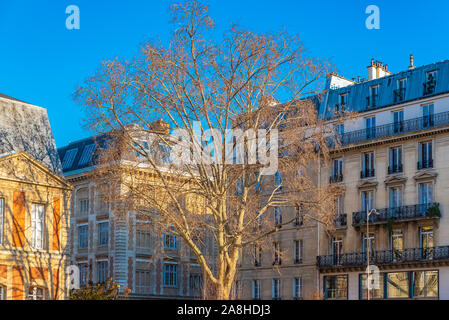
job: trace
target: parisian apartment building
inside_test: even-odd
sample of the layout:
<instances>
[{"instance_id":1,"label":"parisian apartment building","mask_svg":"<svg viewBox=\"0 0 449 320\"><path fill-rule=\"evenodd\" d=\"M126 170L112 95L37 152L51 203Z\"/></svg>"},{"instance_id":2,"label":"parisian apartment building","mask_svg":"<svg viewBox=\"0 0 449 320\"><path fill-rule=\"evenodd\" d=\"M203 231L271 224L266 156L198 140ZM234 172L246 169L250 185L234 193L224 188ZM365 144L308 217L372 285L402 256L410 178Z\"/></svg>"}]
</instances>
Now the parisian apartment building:
<instances>
[{"instance_id":1,"label":"parisian apartment building","mask_svg":"<svg viewBox=\"0 0 449 320\"><path fill-rule=\"evenodd\" d=\"M194 257L177 236L169 232L161 234L154 229L152 221L158 214L152 207L147 210L154 210L154 215L143 214L132 209L114 210L117 205L116 201L111 201L107 185L111 178L100 174L97 164L101 161L101 153L111 145L112 134L103 134L70 143L66 146L58 149L64 176L74 187L72 200L70 239L71 262L80 268L80 287L95 283L103 283L110 279L120 287L120 295L129 299L190 298L199 298L203 293L202 288L203 276L201 270ZM135 152L126 156L127 161L137 162L141 156ZM154 121L154 126L165 131L169 124L158 121ZM157 175L146 174L150 182ZM152 146L147 146L149 151ZM141 144L146 145L144 140Z\"/></svg>"},{"instance_id":2,"label":"parisian apartment building","mask_svg":"<svg viewBox=\"0 0 449 320\"><path fill-rule=\"evenodd\" d=\"M42 108L5 95L0 94L0 300L40 300L49 299L58 300L67 298L65 270L69 262L69 253L67 245L67 236L69 228L70 202L72 187L62 176L62 171L46 110Z\"/></svg>"}]
</instances>

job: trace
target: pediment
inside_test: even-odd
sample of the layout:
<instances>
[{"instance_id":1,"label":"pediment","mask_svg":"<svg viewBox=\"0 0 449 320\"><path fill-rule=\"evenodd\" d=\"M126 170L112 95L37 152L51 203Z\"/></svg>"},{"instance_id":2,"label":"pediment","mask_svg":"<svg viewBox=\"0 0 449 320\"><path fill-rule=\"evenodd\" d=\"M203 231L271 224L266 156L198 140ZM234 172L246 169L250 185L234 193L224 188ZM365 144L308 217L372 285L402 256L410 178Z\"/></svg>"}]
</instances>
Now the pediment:
<instances>
[{"instance_id":1,"label":"pediment","mask_svg":"<svg viewBox=\"0 0 449 320\"><path fill-rule=\"evenodd\" d=\"M369 180L363 180L358 184L358 188L361 189L370 189L377 188L378 183L377 181Z\"/></svg>"},{"instance_id":2,"label":"pediment","mask_svg":"<svg viewBox=\"0 0 449 320\"><path fill-rule=\"evenodd\" d=\"M424 171L417 173L413 178L416 180L414 181L429 180L434 180L437 176L438 174L434 171Z\"/></svg>"},{"instance_id":3,"label":"pediment","mask_svg":"<svg viewBox=\"0 0 449 320\"><path fill-rule=\"evenodd\" d=\"M390 176L385 179L384 183L387 185L392 185L405 184L407 180L407 178L401 175L397 175L393 176Z\"/></svg>"},{"instance_id":4,"label":"pediment","mask_svg":"<svg viewBox=\"0 0 449 320\"><path fill-rule=\"evenodd\" d=\"M59 188L72 188L70 184L64 179L26 153L24 152L20 152L0 157L0 179L4 179L33 184L42 185Z\"/></svg>"}]
</instances>

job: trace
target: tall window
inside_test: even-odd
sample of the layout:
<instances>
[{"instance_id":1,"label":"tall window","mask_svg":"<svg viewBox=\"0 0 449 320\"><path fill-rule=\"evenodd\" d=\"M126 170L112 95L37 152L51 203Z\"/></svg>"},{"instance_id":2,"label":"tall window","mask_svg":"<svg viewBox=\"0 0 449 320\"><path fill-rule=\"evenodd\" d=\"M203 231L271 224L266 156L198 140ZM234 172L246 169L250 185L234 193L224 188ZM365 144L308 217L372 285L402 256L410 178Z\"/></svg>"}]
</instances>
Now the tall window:
<instances>
[{"instance_id":1,"label":"tall window","mask_svg":"<svg viewBox=\"0 0 449 320\"><path fill-rule=\"evenodd\" d=\"M82 264L78 264L79 272L80 287L83 287L87 285L88 283L88 264L86 263L80 263Z\"/></svg>"},{"instance_id":2,"label":"tall window","mask_svg":"<svg viewBox=\"0 0 449 320\"><path fill-rule=\"evenodd\" d=\"M366 132L367 139L371 139L375 138L376 122L376 117L367 117L369 118L365 118L365 122Z\"/></svg>"},{"instance_id":3,"label":"tall window","mask_svg":"<svg viewBox=\"0 0 449 320\"><path fill-rule=\"evenodd\" d=\"M278 264L280 265L281 263L281 246L280 242L274 242L273 247L274 245L274 260L273 265Z\"/></svg>"},{"instance_id":4,"label":"tall window","mask_svg":"<svg viewBox=\"0 0 449 320\"><path fill-rule=\"evenodd\" d=\"M414 288L413 292L415 297L438 297L438 291L439 277L438 270L433 270L431 271L417 271L413 272L413 282Z\"/></svg>"},{"instance_id":5,"label":"tall window","mask_svg":"<svg viewBox=\"0 0 449 320\"><path fill-rule=\"evenodd\" d=\"M402 172L403 171L402 162L402 147L393 147L395 148L390 148L389 157L390 155L389 168L388 173L390 174Z\"/></svg>"},{"instance_id":6,"label":"tall window","mask_svg":"<svg viewBox=\"0 0 449 320\"><path fill-rule=\"evenodd\" d=\"M331 162L331 183L335 182L339 182L343 180L343 169L342 171L343 159L341 158L337 158L339 159L333 159Z\"/></svg>"},{"instance_id":7,"label":"tall window","mask_svg":"<svg viewBox=\"0 0 449 320\"><path fill-rule=\"evenodd\" d=\"M348 282L348 278L347 275L337 275L335 276L325 276L323 280L324 280L325 299L347 299Z\"/></svg>"},{"instance_id":8,"label":"tall window","mask_svg":"<svg viewBox=\"0 0 449 320\"><path fill-rule=\"evenodd\" d=\"M4 218L4 199L2 198L0 198L0 245L4 244L3 243Z\"/></svg>"},{"instance_id":9,"label":"tall window","mask_svg":"<svg viewBox=\"0 0 449 320\"><path fill-rule=\"evenodd\" d=\"M6 300L6 288L5 286L1 286L0 284L0 300Z\"/></svg>"},{"instance_id":10,"label":"tall window","mask_svg":"<svg viewBox=\"0 0 449 320\"><path fill-rule=\"evenodd\" d=\"M374 191L370 190L368 191L362 191L361 194L362 200L361 198L362 207L362 211L364 212L372 210L374 207Z\"/></svg>"},{"instance_id":11,"label":"tall window","mask_svg":"<svg viewBox=\"0 0 449 320\"><path fill-rule=\"evenodd\" d=\"M374 107L376 106L377 102L379 86L380 85L370 86L370 94L368 98L368 107Z\"/></svg>"},{"instance_id":12,"label":"tall window","mask_svg":"<svg viewBox=\"0 0 449 320\"><path fill-rule=\"evenodd\" d=\"M344 111L345 106L347 105L348 97L348 93L344 93L339 95L340 109L342 111Z\"/></svg>"},{"instance_id":13,"label":"tall window","mask_svg":"<svg viewBox=\"0 0 449 320\"><path fill-rule=\"evenodd\" d=\"M281 289L281 280L279 279L272 279L272 298L275 299L280 299L281 297L281 293L280 295Z\"/></svg>"},{"instance_id":14,"label":"tall window","mask_svg":"<svg viewBox=\"0 0 449 320\"><path fill-rule=\"evenodd\" d=\"M45 206L40 204L32 204L31 221L31 247L35 249L43 249L44 229L44 218Z\"/></svg>"},{"instance_id":15,"label":"tall window","mask_svg":"<svg viewBox=\"0 0 449 320\"><path fill-rule=\"evenodd\" d=\"M78 227L78 248L81 249L87 249L88 247L88 225L83 225Z\"/></svg>"},{"instance_id":16,"label":"tall window","mask_svg":"<svg viewBox=\"0 0 449 320\"><path fill-rule=\"evenodd\" d=\"M149 294L150 292L150 271L146 270L136 270L136 292L140 294Z\"/></svg>"},{"instance_id":17,"label":"tall window","mask_svg":"<svg viewBox=\"0 0 449 320\"><path fill-rule=\"evenodd\" d=\"M331 249L334 262L335 265L340 265L341 261L341 256L343 253L343 241L341 237L334 237L332 240L332 242Z\"/></svg>"},{"instance_id":18,"label":"tall window","mask_svg":"<svg viewBox=\"0 0 449 320\"><path fill-rule=\"evenodd\" d=\"M170 232L167 232L164 236L164 243L165 249L176 249L177 247L177 240L175 235Z\"/></svg>"},{"instance_id":19,"label":"tall window","mask_svg":"<svg viewBox=\"0 0 449 320\"><path fill-rule=\"evenodd\" d=\"M422 122L423 128L426 128L433 127L434 123L434 105L432 104L428 104L430 105L423 105L422 108L422 117L423 115Z\"/></svg>"},{"instance_id":20,"label":"tall window","mask_svg":"<svg viewBox=\"0 0 449 320\"><path fill-rule=\"evenodd\" d=\"M362 169L361 178L363 178L374 177L375 173L374 158L374 152L367 152L362 154Z\"/></svg>"},{"instance_id":21,"label":"tall window","mask_svg":"<svg viewBox=\"0 0 449 320\"><path fill-rule=\"evenodd\" d=\"M395 133L399 133L403 132L404 128L404 111L402 110L391 113L393 114L393 132Z\"/></svg>"},{"instance_id":22,"label":"tall window","mask_svg":"<svg viewBox=\"0 0 449 320\"><path fill-rule=\"evenodd\" d=\"M389 205L390 211L389 209L390 216L395 216L399 213L400 209L401 206L402 208L402 188L400 187L390 187L389 190Z\"/></svg>"},{"instance_id":23,"label":"tall window","mask_svg":"<svg viewBox=\"0 0 449 320\"><path fill-rule=\"evenodd\" d=\"M189 277L189 288L192 290L200 290L202 287L202 276L199 274L191 274Z\"/></svg>"},{"instance_id":24,"label":"tall window","mask_svg":"<svg viewBox=\"0 0 449 320\"><path fill-rule=\"evenodd\" d=\"M420 183L418 186L418 193L420 208L421 213L424 215L427 210L429 206L433 201L433 188L432 183Z\"/></svg>"},{"instance_id":25,"label":"tall window","mask_svg":"<svg viewBox=\"0 0 449 320\"><path fill-rule=\"evenodd\" d=\"M107 281L108 277L108 262L106 261L100 261L98 262L97 263L97 275L98 283L104 283Z\"/></svg>"},{"instance_id":26,"label":"tall window","mask_svg":"<svg viewBox=\"0 0 449 320\"><path fill-rule=\"evenodd\" d=\"M260 246L256 245L254 245L254 264L255 266L259 266L261 265L262 255L262 248Z\"/></svg>"},{"instance_id":27,"label":"tall window","mask_svg":"<svg viewBox=\"0 0 449 320\"><path fill-rule=\"evenodd\" d=\"M400 261L401 257L402 257L403 243L403 234L401 230L393 230L393 231L391 235L391 249L393 257L393 261Z\"/></svg>"},{"instance_id":28,"label":"tall window","mask_svg":"<svg viewBox=\"0 0 449 320\"><path fill-rule=\"evenodd\" d=\"M276 190L281 191L282 191L282 177L281 173L277 171L275 174L275 187L279 189Z\"/></svg>"},{"instance_id":29,"label":"tall window","mask_svg":"<svg viewBox=\"0 0 449 320\"><path fill-rule=\"evenodd\" d=\"M177 287L178 273L178 269L176 264L173 264L167 263L165 264L164 265L164 286L169 287Z\"/></svg>"},{"instance_id":30,"label":"tall window","mask_svg":"<svg viewBox=\"0 0 449 320\"><path fill-rule=\"evenodd\" d=\"M394 100L395 102L399 102L405 100L407 78L405 78L397 80L397 90L395 90L394 95Z\"/></svg>"},{"instance_id":31,"label":"tall window","mask_svg":"<svg viewBox=\"0 0 449 320\"><path fill-rule=\"evenodd\" d=\"M375 237L373 233L368 234L364 233L363 235L362 242L362 248L364 253L367 254L369 251L370 256L374 254L374 249Z\"/></svg>"},{"instance_id":32,"label":"tall window","mask_svg":"<svg viewBox=\"0 0 449 320\"><path fill-rule=\"evenodd\" d=\"M420 229L420 247L422 251L422 258L425 259L432 259L433 257L434 236L433 228L431 227L423 227L421 228Z\"/></svg>"},{"instance_id":33,"label":"tall window","mask_svg":"<svg viewBox=\"0 0 449 320\"><path fill-rule=\"evenodd\" d=\"M89 205L89 199L85 198L79 200L79 210L80 216L86 216L88 215Z\"/></svg>"},{"instance_id":34,"label":"tall window","mask_svg":"<svg viewBox=\"0 0 449 320\"><path fill-rule=\"evenodd\" d=\"M302 263L303 245L303 240L298 240L294 241L294 263L297 264L298 264Z\"/></svg>"},{"instance_id":35,"label":"tall window","mask_svg":"<svg viewBox=\"0 0 449 320\"><path fill-rule=\"evenodd\" d=\"M302 278L294 278L293 281L293 298L296 299L302 299L303 295L303 289Z\"/></svg>"},{"instance_id":36,"label":"tall window","mask_svg":"<svg viewBox=\"0 0 449 320\"><path fill-rule=\"evenodd\" d=\"M107 223L99 223L98 226L98 246L101 247L108 246L108 241L109 237L108 235L109 227L109 223L105 222Z\"/></svg>"},{"instance_id":37,"label":"tall window","mask_svg":"<svg viewBox=\"0 0 449 320\"><path fill-rule=\"evenodd\" d=\"M409 272L398 272L396 273L388 273L386 278L387 280L387 290L388 298L409 298Z\"/></svg>"},{"instance_id":38,"label":"tall window","mask_svg":"<svg viewBox=\"0 0 449 320\"><path fill-rule=\"evenodd\" d=\"M151 246L151 235L149 231L145 230L137 230L136 235L136 247L140 249L149 249Z\"/></svg>"},{"instance_id":39,"label":"tall window","mask_svg":"<svg viewBox=\"0 0 449 320\"><path fill-rule=\"evenodd\" d=\"M45 292L44 288L36 286L33 286L29 288L28 295L28 300L45 300Z\"/></svg>"},{"instance_id":40,"label":"tall window","mask_svg":"<svg viewBox=\"0 0 449 320\"><path fill-rule=\"evenodd\" d=\"M370 299L383 299L384 297L384 278L383 274L379 274L379 285L378 289L374 288L370 288ZM367 286L367 280L366 282L367 277L366 273L362 273L364 274L360 274L359 281L360 289L359 298L362 300L367 298L368 291Z\"/></svg>"},{"instance_id":41,"label":"tall window","mask_svg":"<svg viewBox=\"0 0 449 320\"><path fill-rule=\"evenodd\" d=\"M430 72L426 72L426 81L424 84L424 95L432 94L435 92L436 82L436 76L437 72L435 71L428 71Z\"/></svg>"},{"instance_id":42,"label":"tall window","mask_svg":"<svg viewBox=\"0 0 449 320\"><path fill-rule=\"evenodd\" d=\"M260 299L261 286L260 285L260 280L253 280L252 283L252 298L257 300Z\"/></svg>"},{"instance_id":43,"label":"tall window","mask_svg":"<svg viewBox=\"0 0 449 320\"><path fill-rule=\"evenodd\" d=\"M274 207L274 219L275 225L281 225L282 223L282 209L283 208L275 206L277 207Z\"/></svg>"},{"instance_id":44,"label":"tall window","mask_svg":"<svg viewBox=\"0 0 449 320\"><path fill-rule=\"evenodd\" d=\"M294 224L297 226L301 226L303 223L303 218L301 206L297 206L295 209L295 219Z\"/></svg>"}]
</instances>

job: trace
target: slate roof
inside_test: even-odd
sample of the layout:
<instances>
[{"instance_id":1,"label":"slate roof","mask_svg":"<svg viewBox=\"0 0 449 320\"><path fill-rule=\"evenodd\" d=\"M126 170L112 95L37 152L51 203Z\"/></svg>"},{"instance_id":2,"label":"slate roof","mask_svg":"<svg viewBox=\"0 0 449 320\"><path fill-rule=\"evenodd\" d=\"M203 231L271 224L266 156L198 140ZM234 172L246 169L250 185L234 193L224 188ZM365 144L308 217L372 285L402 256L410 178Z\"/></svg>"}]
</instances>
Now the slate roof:
<instances>
[{"instance_id":1,"label":"slate roof","mask_svg":"<svg viewBox=\"0 0 449 320\"><path fill-rule=\"evenodd\" d=\"M336 104L339 104L339 94L348 93L347 106L348 111L360 112L388 107L395 104L394 99L394 92L397 88L397 80L407 78L405 99L400 103L449 92L449 60L446 60L404 71L380 78L336 89L329 89L325 95L319 107L319 117L325 119L330 119L334 113ZM436 86L433 94L424 96L424 84L426 81L426 72L437 70L436 79ZM376 85L380 85L379 88L376 106L375 108L367 108L367 98L369 94L370 87Z\"/></svg>"}]
</instances>

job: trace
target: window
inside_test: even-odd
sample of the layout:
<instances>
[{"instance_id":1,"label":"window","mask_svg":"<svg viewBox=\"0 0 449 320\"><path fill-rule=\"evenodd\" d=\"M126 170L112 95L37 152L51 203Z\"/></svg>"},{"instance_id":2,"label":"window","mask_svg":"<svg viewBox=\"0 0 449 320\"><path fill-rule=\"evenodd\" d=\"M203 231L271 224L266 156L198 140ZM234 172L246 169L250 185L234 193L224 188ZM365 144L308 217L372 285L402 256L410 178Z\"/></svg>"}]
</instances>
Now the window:
<instances>
[{"instance_id":1,"label":"window","mask_svg":"<svg viewBox=\"0 0 449 320\"><path fill-rule=\"evenodd\" d=\"M324 286L325 296L324 294L325 299L347 299L348 278L347 275L337 275L335 276L325 276L323 280L324 280Z\"/></svg>"},{"instance_id":2,"label":"window","mask_svg":"<svg viewBox=\"0 0 449 320\"><path fill-rule=\"evenodd\" d=\"M4 218L4 199L2 198L0 198L0 245L4 244L3 243Z\"/></svg>"},{"instance_id":3,"label":"window","mask_svg":"<svg viewBox=\"0 0 449 320\"><path fill-rule=\"evenodd\" d=\"M394 262L399 261L401 261L402 256L403 244L403 234L401 230L393 230L392 234L391 235L391 243L392 259Z\"/></svg>"},{"instance_id":4,"label":"window","mask_svg":"<svg viewBox=\"0 0 449 320\"><path fill-rule=\"evenodd\" d=\"M86 216L88 215L89 205L89 199L85 198L79 200L79 210L80 216Z\"/></svg>"},{"instance_id":5,"label":"window","mask_svg":"<svg viewBox=\"0 0 449 320\"><path fill-rule=\"evenodd\" d=\"M191 274L189 280L189 286L191 290L201 290L202 286L202 276L198 274Z\"/></svg>"},{"instance_id":6,"label":"window","mask_svg":"<svg viewBox=\"0 0 449 320\"><path fill-rule=\"evenodd\" d=\"M437 71L435 70L433 71L426 72L426 81L424 84L424 95L434 94L433 93L435 92L436 83L436 79Z\"/></svg>"},{"instance_id":7,"label":"window","mask_svg":"<svg viewBox=\"0 0 449 320\"><path fill-rule=\"evenodd\" d=\"M432 183L420 183L418 186L418 193L420 208L423 215L424 215L426 211L429 206L433 201L433 188Z\"/></svg>"},{"instance_id":8,"label":"window","mask_svg":"<svg viewBox=\"0 0 449 320\"><path fill-rule=\"evenodd\" d=\"M417 271L413 272L413 297L438 297L438 292L439 274L437 270L433 270L431 271Z\"/></svg>"},{"instance_id":9,"label":"window","mask_svg":"<svg viewBox=\"0 0 449 320\"><path fill-rule=\"evenodd\" d=\"M362 239L362 247L363 253L368 254L368 251L370 256L374 255L374 249L375 237L373 233L371 233L368 235L365 233L364 232Z\"/></svg>"},{"instance_id":10,"label":"window","mask_svg":"<svg viewBox=\"0 0 449 320\"><path fill-rule=\"evenodd\" d=\"M377 103L378 93L379 89L379 85L375 85L370 87L370 94L368 98L367 99L367 106L371 108L375 107Z\"/></svg>"},{"instance_id":11,"label":"window","mask_svg":"<svg viewBox=\"0 0 449 320\"><path fill-rule=\"evenodd\" d=\"M394 90L394 102L396 103L405 100L406 90L407 79L405 78L401 79L398 79L397 82L397 88L398 89Z\"/></svg>"},{"instance_id":12,"label":"window","mask_svg":"<svg viewBox=\"0 0 449 320\"><path fill-rule=\"evenodd\" d=\"M78 149L76 148L74 149L70 149L66 151L62 162L62 168L64 169L68 169L72 167L73 163L74 160L78 151Z\"/></svg>"},{"instance_id":13,"label":"window","mask_svg":"<svg viewBox=\"0 0 449 320\"><path fill-rule=\"evenodd\" d=\"M136 235L136 247L142 249L150 249L151 245L151 235L149 231L143 230L137 230Z\"/></svg>"},{"instance_id":14,"label":"window","mask_svg":"<svg viewBox=\"0 0 449 320\"><path fill-rule=\"evenodd\" d=\"M159 144L160 150L161 155L163 163L166 164L170 164L171 162L171 148L167 145L163 144Z\"/></svg>"},{"instance_id":15,"label":"window","mask_svg":"<svg viewBox=\"0 0 449 320\"><path fill-rule=\"evenodd\" d=\"M237 181L236 195L242 195L243 193L243 177L240 177Z\"/></svg>"},{"instance_id":16,"label":"window","mask_svg":"<svg viewBox=\"0 0 449 320\"><path fill-rule=\"evenodd\" d=\"M398 272L396 273L388 273L386 278L387 282L387 298L409 298L409 272Z\"/></svg>"},{"instance_id":17,"label":"window","mask_svg":"<svg viewBox=\"0 0 449 320\"><path fill-rule=\"evenodd\" d=\"M396 217L400 211L400 207L402 207L402 188L400 187L390 187L389 190L389 209L390 207L389 214L391 216Z\"/></svg>"},{"instance_id":18,"label":"window","mask_svg":"<svg viewBox=\"0 0 449 320\"><path fill-rule=\"evenodd\" d=\"M100 223L97 225L98 229L98 247L101 247L108 246L108 242L109 238L108 234L109 228L109 223L107 222L103 223Z\"/></svg>"},{"instance_id":19,"label":"window","mask_svg":"<svg viewBox=\"0 0 449 320\"><path fill-rule=\"evenodd\" d=\"M262 248L260 246L256 245L254 247L254 266L261 266L262 254Z\"/></svg>"},{"instance_id":20,"label":"window","mask_svg":"<svg viewBox=\"0 0 449 320\"><path fill-rule=\"evenodd\" d=\"M280 295L281 289L281 280L279 279L272 279L272 298L275 299L280 299L281 297L281 293Z\"/></svg>"},{"instance_id":21,"label":"window","mask_svg":"<svg viewBox=\"0 0 449 320\"><path fill-rule=\"evenodd\" d=\"M79 271L79 276L80 284L79 282L80 287L83 287L87 285L88 283L88 265L87 263L83 263L78 265Z\"/></svg>"},{"instance_id":22,"label":"window","mask_svg":"<svg viewBox=\"0 0 449 320\"><path fill-rule=\"evenodd\" d=\"M343 252L343 241L341 237L334 237L332 240L331 250L333 258L333 263L336 265L340 265L341 260L341 256Z\"/></svg>"},{"instance_id":23,"label":"window","mask_svg":"<svg viewBox=\"0 0 449 320\"><path fill-rule=\"evenodd\" d=\"M89 144L84 147L83 152L78 163L80 165L92 164L91 163L92 157L94 152L95 152L96 145L94 144Z\"/></svg>"},{"instance_id":24,"label":"window","mask_svg":"<svg viewBox=\"0 0 449 320\"><path fill-rule=\"evenodd\" d=\"M423 227L421 228L420 229L420 246L422 253L422 259L427 260L429 260L433 258L434 235L433 228L431 227Z\"/></svg>"},{"instance_id":25,"label":"window","mask_svg":"<svg viewBox=\"0 0 449 320\"><path fill-rule=\"evenodd\" d=\"M346 105L348 100L347 97L348 99L348 93L344 93L339 95L340 100L340 104L342 107Z\"/></svg>"},{"instance_id":26,"label":"window","mask_svg":"<svg viewBox=\"0 0 449 320\"><path fill-rule=\"evenodd\" d=\"M98 283L104 283L107 281L108 277L108 262L106 261L101 261L97 262L97 268L98 274L97 272L98 279Z\"/></svg>"},{"instance_id":27,"label":"window","mask_svg":"<svg viewBox=\"0 0 449 320\"><path fill-rule=\"evenodd\" d=\"M150 271L146 270L136 270L136 293L141 294L149 294L150 292Z\"/></svg>"},{"instance_id":28,"label":"window","mask_svg":"<svg viewBox=\"0 0 449 320\"><path fill-rule=\"evenodd\" d=\"M260 280L253 280L252 283L252 298L257 300L260 299L261 286L260 285Z\"/></svg>"},{"instance_id":29,"label":"window","mask_svg":"<svg viewBox=\"0 0 449 320\"><path fill-rule=\"evenodd\" d=\"M44 218L45 206L40 204L32 204L31 221L31 247L35 249L43 249L44 231Z\"/></svg>"},{"instance_id":30,"label":"window","mask_svg":"<svg viewBox=\"0 0 449 320\"><path fill-rule=\"evenodd\" d=\"M404 130L404 112L402 109L401 111L397 111L392 113L393 117L393 133L397 134L398 133L402 133Z\"/></svg>"},{"instance_id":31,"label":"window","mask_svg":"<svg viewBox=\"0 0 449 320\"><path fill-rule=\"evenodd\" d=\"M303 289L302 278L294 278L293 281L293 298L296 299L302 299L303 295Z\"/></svg>"},{"instance_id":32,"label":"window","mask_svg":"<svg viewBox=\"0 0 449 320\"><path fill-rule=\"evenodd\" d=\"M367 152L362 154L362 166L361 179L365 178L374 177L375 173L374 160L374 152Z\"/></svg>"},{"instance_id":33,"label":"window","mask_svg":"<svg viewBox=\"0 0 449 320\"><path fill-rule=\"evenodd\" d=\"M280 226L282 223L282 209L283 208L275 206L277 207L274 207L274 219L275 225Z\"/></svg>"},{"instance_id":34,"label":"window","mask_svg":"<svg viewBox=\"0 0 449 320\"><path fill-rule=\"evenodd\" d=\"M339 159L333 159L331 162L331 177L330 182L332 183L337 182L341 182L343 179L343 169L342 171L343 159L341 158L337 158Z\"/></svg>"},{"instance_id":35,"label":"window","mask_svg":"<svg viewBox=\"0 0 449 320\"><path fill-rule=\"evenodd\" d=\"M366 136L367 139L373 139L375 138L376 128L376 117L368 117L370 118L365 118Z\"/></svg>"},{"instance_id":36,"label":"window","mask_svg":"<svg viewBox=\"0 0 449 320\"><path fill-rule=\"evenodd\" d=\"M177 240L175 235L170 232L167 232L164 237L164 243L165 249L176 249L177 247Z\"/></svg>"},{"instance_id":37,"label":"window","mask_svg":"<svg viewBox=\"0 0 449 320\"><path fill-rule=\"evenodd\" d=\"M295 226L299 226L303 225L303 219L302 210L300 206L296 206L298 207L295 207L295 219L294 224Z\"/></svg>"},{"instance_id":38,"label":"window","mask_svg":"<svg viewBox=\"0 0 449 320\"><path fill-rule=\"evenodd\" d=\"M294 262L295 264L299 264L302 263L303 244L303 240L298 240L294 241Z\"/></svg>"},{"instance_id":39,"label":"window","mask_svg":"<svg viewBox=\"0 0 449 320\"><path fill-rule=\"evenodd\" d=\"M379 274L379 287L377 288L372 288L370 291L370 299L383 299L384 297L384 287L385 289L384 280L384 276L383 274ZM368 292L367 285L367 275L368 274L364 273L359 275L359 299L364 300L362 299L367 299Z\"/></svg>"},{"instance_id":40,"label":"window","mask_svg":"<svg viewBox=\"0 0 449 320\"><path fill-rule=\"evenodd\" d=\"M361 194L362 200L361 198L362 206L362 211L364 212L372 210L374 207L374 191L370 190L368 191L362 191Z\"/></svg>"},{"instance_id":41,"label":"window","mask_svg":"<svg viewBox=\"0 0 449 320\"><path fill-rule=\"evenodd\" d=\"M28 293L28 300L45 300L45 291L42 287L32 286L34 287L30 287Z\"/></svg>"},{"instance_id":42,"label":"window","mask_svg":"<svg viewBox=\"0 0 449 320\"><path fill-rule=\"evenodd\" d=\"M340 196L334 201L336 201L335 206L336 204L336 211L337 219L343 215L344 213L344 196Z\"/></svg>"},{"instance_id":43,"label":"window","mask_svg":"<svg viewBox=\"0 0 449 320\"><path fill-rule=\"evenodd\" d=\"M403 171L402 160L402 147L393 147L395 148L390 148L389 157L390 155L388 173L389 174L399 173Z\"/></svg>"},{"instance_id":44,"label":"window","mask_svg":"<svg viewBox=\"0 0 449 320\"><path fill-rule=\"evenodd\" d=\"M274 251L273 249L274 255L274 260L273 265L277 264L280 265L281 263L281 246L280 242L274 242Z\"/></svg>"},{"instance_id":45,"label":"window","mask_svg":"<svg viewBox=\"0 0 449 320\"><path fill-rule=\"evenodd\" d=\"M423 142L419 144L419 155L418 170L423 169L429 168L433 168L432 146L432 141L428 142Z\"/></svg>"},{"instance_id":46,"label":"window","mask_svg":"<svg viewBox=\"0 0 449 320\"><path fill-rule=\"evenodd\" d=\"M175 264L171 264L168 263L164 264L164 286L169 287L176 287L177 285L177 280L178 276L177 271L177 265Z\"/></svg>"},{"instance_id":47,"label":"window","mask_svg":"<svg viewBox=\"0 0 449 320\"><path fill-rule=\"evenodd\" d=\"M282 176L280 172L276 172L275 175L275 187L276 187L278 191L282 191Z\"/></svg>"},{"instance_id":48,"label":"window","mask_svg":"<svg viewBox=\"0 0 449 320\"><path fill-rule=\"evenodd\" d=\"M427 128L435 126L434 125L434 105L432 104L428 104L430 105L423 105L422 108L422 124L423 128Z\"/></svg>"},{"instance_id":49,"label":"window","mask_svg":"<svg viewBox=\"0 0 449 320\"><path fill-rule=\"evenodd\" d=\"M6 300L6 288L5 286L1 286L0 284L0 300Z\"/></svg>"},{"instance_id":50,"label":"window","mask_svg":"<svg viewBox=\"0 0 449 320\"><path fill-rule=\"evenodd\" d=\"M88 247L88 225L78 226L78 248L81 249L87 249Z\"/></svg>"}]
</instances>

